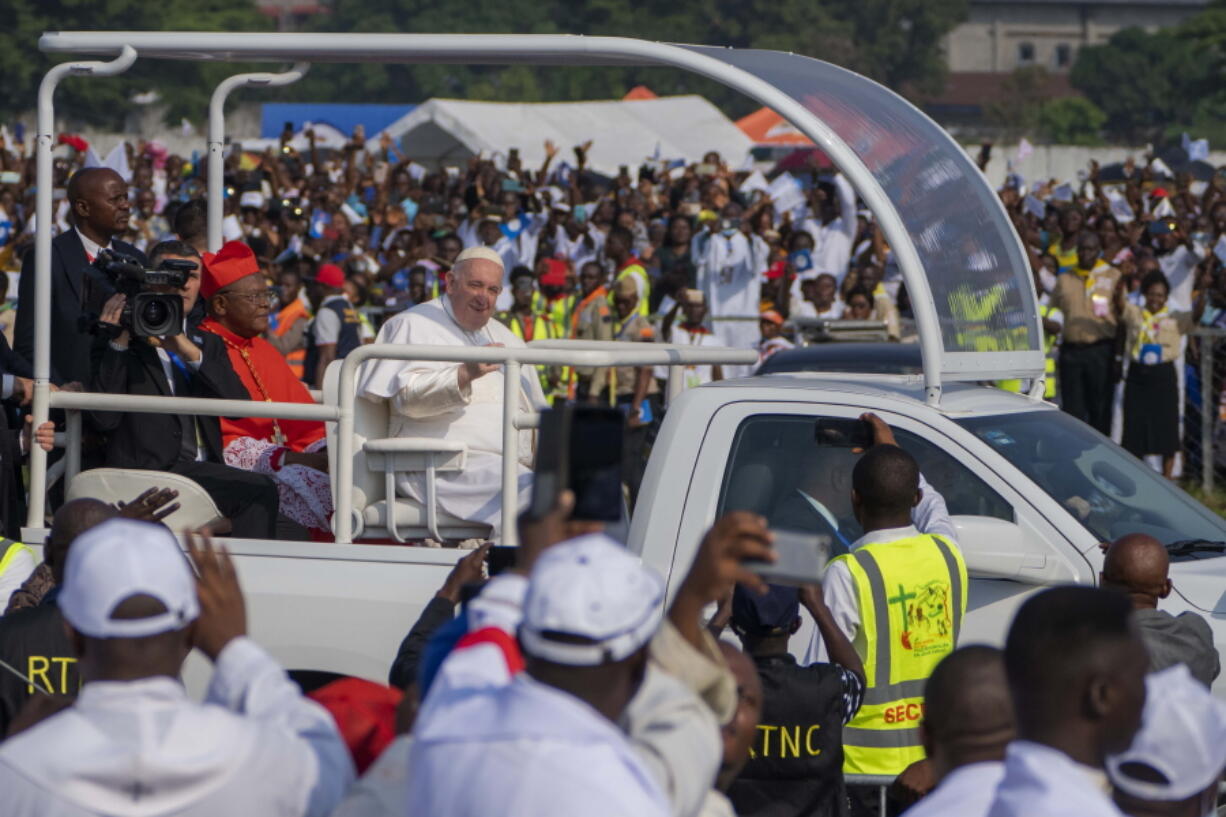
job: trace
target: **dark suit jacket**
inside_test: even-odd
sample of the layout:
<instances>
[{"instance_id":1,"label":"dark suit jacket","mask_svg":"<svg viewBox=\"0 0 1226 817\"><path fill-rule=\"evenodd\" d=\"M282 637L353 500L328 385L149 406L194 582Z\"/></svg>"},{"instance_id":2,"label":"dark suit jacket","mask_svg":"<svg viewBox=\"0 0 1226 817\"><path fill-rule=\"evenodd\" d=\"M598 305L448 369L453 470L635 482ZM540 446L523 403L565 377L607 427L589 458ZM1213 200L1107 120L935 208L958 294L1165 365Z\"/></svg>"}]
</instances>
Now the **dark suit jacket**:
<instances>
[{"instance_id":1,"label":"dark suit jacket","mask_svg":"<svg viewBox=\"0 0 1226 817\"><path fill-rule=\"evenodd\" d=\"M93 337L79 325L82 308L84 270L90 263L80 239L74 228L54 238L51 243L51 380L58 384L75 381L86 385L90 378L90 351ZM31 249L25 256L19 281L18 300L19 306L14 331L14 350L27 361L33 361L34 329L35 252ZM133 246L116 240L113 245L118 251L137 256L144 262L145 256Z\"/></svg>"},{"instance_id":2,"label":"dark suit jacket","mask_svg":"<svg viewBox=\"0 0 1226 817\"><path fill-rule=\"evenodd\" d=\"M20 539L20 527L25 523L26 507L21 471L22 459L19 440L20 417L17 413L16 402L0 406L0 527L8 538ZM12 350L3 334L0 333L0 375L7 374L32 379L32 364Z\"/></svg>"},{"instance_id":3,"label":"dark suit jacket","mask_svg":"<svg viewBox=\"0 0 1226 817\"><path fill-rule=\"evenodd\" d=\"M179 459L183 436L187 431L179 415L102 412L88 412L91 424L107 436L106 463L107 467L166 470ZM89 382L91 391L134 395L173 396L156 349L142 339L131 338L129 348L122 352L115 350L106 339L96 338L93 345L93 375ZM250 400L249 396L231 365L224 342L217 335L200 331L189 321L188 337L202 350L202 363L189 380L189 393L179 396ZM219 419L213 416L197 416L207 460L219 463L223 461Z\"/></svg>"}]
</instances>

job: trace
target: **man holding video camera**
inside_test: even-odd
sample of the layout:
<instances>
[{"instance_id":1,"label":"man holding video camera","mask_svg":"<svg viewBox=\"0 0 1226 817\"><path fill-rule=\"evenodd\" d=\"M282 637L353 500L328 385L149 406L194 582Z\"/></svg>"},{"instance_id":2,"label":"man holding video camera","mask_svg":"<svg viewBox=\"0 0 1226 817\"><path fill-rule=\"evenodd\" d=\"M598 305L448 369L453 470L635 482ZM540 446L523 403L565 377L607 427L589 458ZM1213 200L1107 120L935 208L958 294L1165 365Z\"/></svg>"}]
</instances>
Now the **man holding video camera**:
<instances>
[{"instance_id":1,"label":"man holding video camera","mask_svg":"<svg viewBox=\"0 0 1226 817\"><path fill-rule=\"evenodd\" d=\"M67 193L74 227L53 238L51 256L51 376L54 383L88 382L91 339L86 328L81 326L82 298L86 271L102 249L111 248L144 262L145 256L132 245L113 239L128 228L130 208L127 184L119 174L109 168L86 168L75 173L68 182ZM19 282L19 307L14 333L14 349L25 361L34 359L34 252L25 255Z\"/></svg>"},{"instance_id":2,"label":"man holding video camera","mask_svg":"<svg viewBox=\"0 0 1226 817\"><path fill-rule=\"evenodd\" d=\"M152 248L151 259L155 270L167 269L175 260L192 264L180 289L167 284L148 286L153 292L177 292L182 297L182 324L163 335L144 335L125 309L129 296L119 292L107 299L99 321L105 332L98 335L93 348L91 391L119 394L204 397L246 400L250 398L230 364L221 338L198 330L199 311L192 315L201 288L200 259L195 250L181 241L165 241ZM224 465L218 417L95 411L89 414L93 426L107 435L106 463L108 467L173 471L199 483L231 523L231 536L254 538L275 538L279 502L277 488L270 478Z\"/></svg>"}]
</instances>

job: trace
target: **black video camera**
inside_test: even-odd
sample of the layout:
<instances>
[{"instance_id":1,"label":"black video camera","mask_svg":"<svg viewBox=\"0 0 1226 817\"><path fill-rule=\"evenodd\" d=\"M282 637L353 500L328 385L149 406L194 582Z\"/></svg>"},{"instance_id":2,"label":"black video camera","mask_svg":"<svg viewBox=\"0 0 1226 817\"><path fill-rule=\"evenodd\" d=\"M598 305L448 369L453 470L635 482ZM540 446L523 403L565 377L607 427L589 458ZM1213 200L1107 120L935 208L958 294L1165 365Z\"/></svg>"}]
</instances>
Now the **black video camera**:
<instances>
[{"instance_id":1,"label":"black video camera","mask_svg":"<svg viewBox=\"0 0 1226 817\"><path fill-rule=\"evenodd\" d=\"M182 334L184 321L182 296L177 292L153 291L154 286L180 290L186 286L191 272L199 267L196 261L166 258L156 270L146 269L138 258L104 248L86 272L83 317L92 333L114 337L126 329L135 337L163 337ZM101 322L99 318L106 302L118 292L128 297L118 325Z\"/></svg>"}]
</instances>

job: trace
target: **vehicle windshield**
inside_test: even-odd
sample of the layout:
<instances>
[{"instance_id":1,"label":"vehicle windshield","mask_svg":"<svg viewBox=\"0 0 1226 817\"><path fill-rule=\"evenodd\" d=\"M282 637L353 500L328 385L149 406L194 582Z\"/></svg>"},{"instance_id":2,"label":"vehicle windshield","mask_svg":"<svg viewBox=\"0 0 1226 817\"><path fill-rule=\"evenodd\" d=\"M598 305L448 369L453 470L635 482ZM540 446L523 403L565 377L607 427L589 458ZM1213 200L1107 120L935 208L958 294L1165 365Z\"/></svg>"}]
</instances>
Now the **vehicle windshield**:
<instances>
[{"instance_id":1,"label":"vehicle windshield","mask_svg":"<svg viewBox=\"0 0 1226 817\"><path fill-rule=\"evenodd\" d=\"M1060 411L1045 410L960 420L959 424L979 437L1071 512L1100 541L1110 541L1129 533L1148 533L1166 544L1190 540L1226 541L1226 521L1217 516L1146 465L1089 427Z\"/></svg>"}]
</instances>

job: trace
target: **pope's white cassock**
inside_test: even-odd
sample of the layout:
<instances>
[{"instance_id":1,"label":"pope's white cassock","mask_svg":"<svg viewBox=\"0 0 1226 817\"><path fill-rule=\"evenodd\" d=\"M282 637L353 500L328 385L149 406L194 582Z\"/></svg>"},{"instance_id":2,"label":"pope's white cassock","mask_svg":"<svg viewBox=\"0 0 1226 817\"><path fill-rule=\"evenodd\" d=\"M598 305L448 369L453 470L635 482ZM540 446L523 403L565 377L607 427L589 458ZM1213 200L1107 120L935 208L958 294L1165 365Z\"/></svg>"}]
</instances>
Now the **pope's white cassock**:
<instances>
[{"instance_id":1,"label":"pope's white cassock","mask_svg":"<svg viewBox=\"0 0 1226 817\"><path fill-rule=\"evenodd\" d=\"M359 380L358 396L371 400L391 399L389 436L434 438L466 442L468 449L465 469L437 474L437 502L442 511L457 518L489 524L498 540L502 529L501 486L504 375L501 369L478 378L462 391L457 380L461 364L452 362L373 360L364 364ZM381 327L375 343L480 347L498 343L509 348L523 348L525 344L500 323L491 319L480 331L468 332L454 320L448 296L444 295L392 317ZM533 456L533 431L518 432L519 494L520 508L526 507L531 483ZM533 366L522 369L519 412L536 411L547 405ZM422 503L425 498L425 474L414 472L397 476L398 492Z\"/></svg>"},{"instance_id":2,"label":"pope's white cassock","mask_svg":"<svg viewBox=\"0 0 1226 817\"><path fill-rule=\"evenodd\" d=\"M697 287L705 293L713 318L732 316L752 318L744 321L727 321L713 320L713 334L721 346L753 350L760 337L758 322L752 319L760 313L761 279L769 257L769 247L763 239L756 235L749 237L739 230L731 234L702 232L693 241L692 254L697 261ZM722 368L727 379L750 375L751 366L725 364Z\"/></svg>"}]
</instances>

